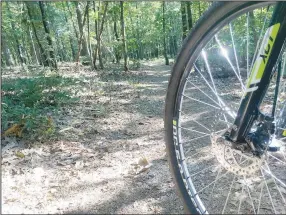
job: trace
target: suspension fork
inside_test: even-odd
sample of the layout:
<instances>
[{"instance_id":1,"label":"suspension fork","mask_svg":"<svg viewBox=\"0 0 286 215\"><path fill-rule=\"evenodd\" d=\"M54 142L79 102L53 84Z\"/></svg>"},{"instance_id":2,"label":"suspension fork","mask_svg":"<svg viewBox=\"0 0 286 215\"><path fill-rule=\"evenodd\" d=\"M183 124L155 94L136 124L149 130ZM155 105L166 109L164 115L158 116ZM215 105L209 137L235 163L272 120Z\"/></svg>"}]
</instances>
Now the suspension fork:
<instances>
[{"instance_id":1,"label":"suspension fork","mask_svg":"<svg viewBox=\"0 0 286 215\"><path fill-rule=\"evenodd\" d=\"M244 143L249 132L254 122L259 116L259 107L265 95L271 79L274 73L277 66L277 59L281 58L283 47L285 45L286 33L286 2L278 2L274 9L273 15L269 26L264 37L259 51L256 57L255 63L251 69L251 72L247 82L246 89L238 111L238 113L233 126L227 136L232 141L236 143Z\"/></svg>"}]
</instances>

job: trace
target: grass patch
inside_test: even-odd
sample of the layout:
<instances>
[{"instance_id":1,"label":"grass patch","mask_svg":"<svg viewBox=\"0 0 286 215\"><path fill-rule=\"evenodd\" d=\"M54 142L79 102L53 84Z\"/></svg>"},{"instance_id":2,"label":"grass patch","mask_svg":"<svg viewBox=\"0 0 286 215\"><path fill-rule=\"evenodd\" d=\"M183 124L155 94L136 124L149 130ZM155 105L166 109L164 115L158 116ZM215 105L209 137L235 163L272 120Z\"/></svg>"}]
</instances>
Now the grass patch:
<instances>
[{"instance_id":1,"label":"grass patch","mask_svg":"<svg viewBox=\"0 0 286 215\"><path fill-rule=\"evenodd\" d=\"M55 131L55 126L52 117L56 114L59 107L73 103L79 99L69 91L67 87L75 84L75 79L67 78L53 74L55 75L45 76L41 75L34 77L27 78L7 79L2 81L2 121L1 128L3 132L2 135L10 136L14 135L26 139L45 139L54 135Z\"/></svg>"}]
</instances>

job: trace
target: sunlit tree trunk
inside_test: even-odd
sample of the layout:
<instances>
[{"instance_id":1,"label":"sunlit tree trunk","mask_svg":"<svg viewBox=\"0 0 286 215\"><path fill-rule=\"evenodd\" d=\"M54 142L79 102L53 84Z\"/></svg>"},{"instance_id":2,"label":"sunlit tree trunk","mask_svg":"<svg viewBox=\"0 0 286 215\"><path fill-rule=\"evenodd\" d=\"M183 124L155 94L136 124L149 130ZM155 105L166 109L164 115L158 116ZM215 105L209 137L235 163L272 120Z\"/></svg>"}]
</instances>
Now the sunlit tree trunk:
<instances>
[{"instance_id":1,"label":"sunlit tree trunk","mask_svg":"<svg viewBox=\"0 0 286 215\"><path fill-rule=\"evenodd\" d=\"M119 36L117 30L117 22L118 21L114 20L114 27L113 25L114 29L113 27L114 30L114 34L117 42L119 43L120 41ZM115 53L116 63L119 64L120 60L120 56L119 51L117 45L114 49Z\"/></svg>"},{"instance_id":2,"label":"sunlit tree trunk","mask_svg":"<svg viewBox=\"0 0 286 215\"><path fill-rule=\"evenodd\" d=\"M29 37L31 42L32 47L32 51L34 55L34 59L35 58L37 64L39 64L38 54L37 53L34 41L32 34L32 31L31 31L29 26L28 25L28 29L27 29Z\"/></svg>"},{"instance_id":3,"label":"sunlit tree trunk","mask_svg":"<svg viewBox=\"0 0 286 215\"><path fill-rule=\"evenodd\" d=\"M124 65L124 70L127 71L128 71L128 59L127 52L126 35L125 31L124 14L124 5L123 1L120 1L120 13L121 29L122 39L123 49Z\"/></svg>"},{"instance_id":4,"label":"sunlit tree trunk","mask_svg":"<svg viewBox=\"0 0 286 215\"><path fill-rule=\"evenodd\" d=\"M1 36L2 34L1 42L2 52L4 56L6 65L8 66L12 66L14 64L11 56L11 53L8 47L6 37L4 33L3 34L3 30L2 32Z\"/></svg>"},{"instance_id":5,"label":"sunlit tree trunk","mask_svg":"<svg viewBox=\"0 0 286 215\"><path fill-rule=\"evenodd\" d=\"M87 44L85 36L83 32L84 24L86 23L83 23L82 19L82 15L79 7L79 3L78 2L74 2L76 7L76 11L78 23L80 35L82 37L81 42L82 49L81 50L80 54L83 56L89 56L89 53ZM86 18L86 14L84 11L84 15ZM90 2L87 2L87 6L88 4Z\"/></svg>"},{"instance_id":6,"label":"sunlit tree trunk","mask_svg":"<svg viewBox=\"0 0 286 215\"><path fill-rule=\"evenodd\" d=\"M68 0L66 3L71 19L74 30L74 32L76 36L77 42L79 39L78 30L77 29L74 22L73 15L72 16L73 12L72 14L69 4Z\"/></svg>"},{"instance_id":7,"label":"sunlit tree trunk","mask_svg":"<svg viewBox=\"0 0 286 215\"><path fill-rule=\"evenodd\" d=\"M88 5L87 14L87 38L88 48L89 56L92 56L91 44L90 35L90 26L89 11L89 7ZM89 5L89 2L88 3Z\"/></svg>"},{"instance_id":8,"label":"sunlit tree trunk","mask_svg":"<svg viewBox=\"0 0 286 215\"><path fill-rule=\"evenodd\" d=\"M103 30L103 28L106 17L108 5L108 2L105 2L103 15L101 19L100 26L101 27L97 28L97 32L96 37L97 41L97 45L95 49L95 52L93 61L94 67L95 65L96 61L96 57L98 54L99 61L99 65L100 69L102 69L104 68L102 59L101 44L101 37ZM95 23L98 24L100 23Z\"/></svg>"},{"instance_id":9,"label":"sunlit tree trunk","mask_svg":"<svg viewBox=\"0 0 286 215\"><path fill-rule=\"evenodd\" d=\"M73 39L71 34L69 34L69 41L72 54L73 61L77 60L76 59L76 51L75 51ZM66 15L64 12L64 17L68 27L69 27L68 22L68 20ZM63 7L65 7L64 3L62 3ZM73 24L73 19L72 22ZM71 30L70 28L69 30Z\"/></svg>"},{"instance_id":10,"label":"sunlit tree trunk","mask_svg":"<svg viewBox=\"0 0 286 215\"><path fill-rule=\"evenodd\" d=\"M81 22L82 28L80 28L80 33L79 31L80 35L79 36L78 47L77 60L76 58L77 65L79 63L80 53L83 53L81 52L82 48L82 44L83 45L85 44L86 46L86 42L82 42L84 41L84 37L83 26L85 25L87 14L88 9L89 5L89 2L87 2L87 4L85 8L84 14L84 18L82 24ZM88 53L87 53L88 55L90 54Z\"/></svg>"},{"instance_id":11,"label":"sunlit tree trunk","mask_svg":"<svg viewBox=\"0 0 286 215\"><path fill-rule=\"evenodd\" d=\"M96 45L93 52L92 59L92 64L94 69L97 69L96 63L97 57L98 52L97 45ZM98 24L97 19L94 19L95 31L96 39L97 41L98 29ZM93 10L95 14L96 12L95 1L93 1Z\"/></svg>"},{"instance_id":12,"label":"sunlit tree trunk","mask_svg":"<svg viewBox=\"0 0 286 215\"><path fill-rule=\"evenodd\" d=\"M17 35L15 34L14 33L13 37L15 41L16 45L17 54L19 59L20 59L21 63L24 64L26 63L26 61L23 55L20 42L19 43L19 39ZM15 33L16 31L16 27L14 22L13 19L10 9L9 4L5 4L7 5L7 9L8 11L9 17L11 20L10 25L11 23L11 27L14 31Z\"/></svg>"},{"instance_id":13,"label":"sunlit tree trunk","mask_svg":"<svg viewBox=\"0 0 286 215\"><path fill-rule=\"evenodd\" d=\"M46 35L46 38L48 42L49 48L50 61L49 59L50 65L51 67L57 70L58 69L57 66L56 57L55 59L53 44L50 34L49 25L48 25L46 13L45 8L44 2L40 1L39 0L39 5L42 17L42 21Z\"/></svg>"},{"instance_id":14,"label":"sunlit tree trunk","mask_svg":"<svg viewBox=\"0 0 286 215\"><path fill-rule=\"evenodd\" d=\"M162 19L163 25L163 40L164 52L165 64L168 65L169 65L169 60L167 54L166 39L166 31L165 16L165 2L162 2L163 12L163 21Z\"/></svg>"}]
</instances>

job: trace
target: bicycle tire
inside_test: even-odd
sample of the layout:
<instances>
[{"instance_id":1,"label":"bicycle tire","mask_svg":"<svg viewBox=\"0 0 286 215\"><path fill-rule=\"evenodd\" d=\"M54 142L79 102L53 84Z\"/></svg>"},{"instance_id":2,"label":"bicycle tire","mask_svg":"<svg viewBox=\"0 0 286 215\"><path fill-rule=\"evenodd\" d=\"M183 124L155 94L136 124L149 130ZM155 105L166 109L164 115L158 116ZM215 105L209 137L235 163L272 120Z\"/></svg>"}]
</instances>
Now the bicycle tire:
<instances>
[{"instance_id":1,"label":"bicycle tire","mask_svg":"<svg viewBox=\"0 0 286 215\"><path fill-rule=\"evenodd\" d=\"M184 184L184 175L182 174L179 166L180 162L176 155L176 149L173 136L174 130L172 121L173 121L174 114L177 98L177 94L181 81L185 78L184 75L186 69L191 58L199 48L202 41L207 40L210 36L210 32L214 32L227 17L234 16L244 9L256 6L262 2L217 2L212 5L199 20L187 37L185 39L172 69L170 78L169 80L168 89L165 101L165 114L164 118L165 136L166 150L167 150L169 166L180 198L182 199L186 213L195 214L202 214L207 211L203 208L199 208L195 198L190 195Z\"/></svg>"}]
</instances>

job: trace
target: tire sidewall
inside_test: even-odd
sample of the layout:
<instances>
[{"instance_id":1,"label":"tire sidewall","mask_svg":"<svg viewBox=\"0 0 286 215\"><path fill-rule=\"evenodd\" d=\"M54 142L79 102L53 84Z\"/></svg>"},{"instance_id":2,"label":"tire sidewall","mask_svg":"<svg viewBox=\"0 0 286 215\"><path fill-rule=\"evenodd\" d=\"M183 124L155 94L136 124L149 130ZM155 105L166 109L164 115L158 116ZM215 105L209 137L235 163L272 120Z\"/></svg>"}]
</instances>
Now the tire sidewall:
<instances>
[{"instance_id":1,"label":"tire sidewall","mask_svg":"<svg viewBox=\"0 0 286 215\"><path fill-rule=\"evenodd\" d=\"M189 214L197 214L200 212L192 201L190 196L188 193L183 181L183 174L181 174L179 167L180 162L176 156L176 152L173 133L174 132L173 125L173 120L176 113L177 93L182 84L182 82L187 74L186 69L188 67L188 63L190 59L200 47L198 47L203 40L208 36L211 31L215 30L218 26L225 18L242 9L260 2L219 2L214 4L199 20L196 25L184 41L180 52L176 59L176 60L171 72L165 104L165 116L164 121L166 150L167 148L169 166L178 191L179 195L183 201L185 212Z\"/></svg>"}]
</instances>

